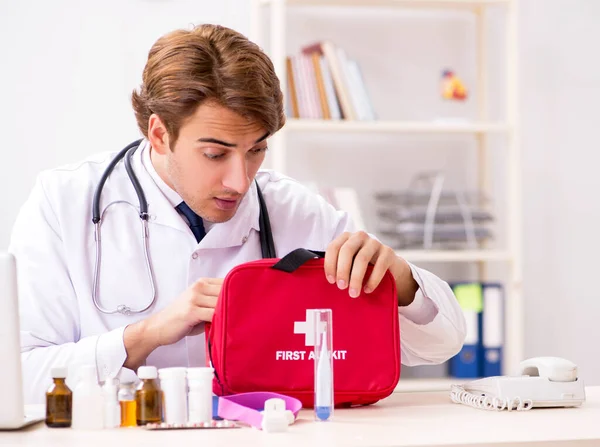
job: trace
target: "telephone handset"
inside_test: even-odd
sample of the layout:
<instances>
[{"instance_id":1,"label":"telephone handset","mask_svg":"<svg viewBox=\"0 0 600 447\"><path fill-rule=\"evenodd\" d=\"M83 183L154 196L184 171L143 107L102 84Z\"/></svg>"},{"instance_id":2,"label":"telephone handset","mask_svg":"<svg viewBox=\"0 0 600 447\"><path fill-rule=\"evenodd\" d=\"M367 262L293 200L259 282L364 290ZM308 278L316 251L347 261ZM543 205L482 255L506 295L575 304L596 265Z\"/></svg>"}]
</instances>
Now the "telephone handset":
<instances>
[{"instance_id":1,"label":"telephone handset","mask_svg":"<svg viewBox=\"0 0 600 447\"><path fill-rule=\"evenodd\" d=\"M451 385L451 398L453 402L460 403L487 410L515 410L522 411L537 407L567 407L580 406L585 400L585 390L583 380L578 378L576 365L568 360L556 357L536 357L521 362L519 368L518 375L489 377L465 383L461 385Z\"/></svg>"}]
</instances>

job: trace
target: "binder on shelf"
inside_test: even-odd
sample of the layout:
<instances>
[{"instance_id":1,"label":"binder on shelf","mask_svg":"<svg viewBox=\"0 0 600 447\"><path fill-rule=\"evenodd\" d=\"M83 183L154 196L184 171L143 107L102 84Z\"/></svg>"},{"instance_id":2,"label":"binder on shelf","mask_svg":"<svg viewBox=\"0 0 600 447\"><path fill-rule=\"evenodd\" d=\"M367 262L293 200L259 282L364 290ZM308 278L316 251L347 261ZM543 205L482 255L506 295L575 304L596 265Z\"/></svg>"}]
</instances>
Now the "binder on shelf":
<instances>
[{"instance_id":1,"label":"binder on shelf","mask_svg":"<svg viewBox=\"0 0 600 447\"><path fill-rule=\"evenodd\" d=\"M449 373L451 377L460 378L473 378L497 376L502 375L504 334L504 295L502 285L498 283L488 283L471 282L467 283L456 283L451 285L458 302L462 309L466 320L467 332L463 347L460 352L449 361Z\"/></svg>"},{"instance_id":2,"label":"binder on shelf","mask_svg":"<svg viewBox=\"0 0 600 447\"><path fill-rule=\"evenodd\" d=\"M502 366L504 335L504 305L503 290L501 284L483 283L483 290L482 336L482 351L481 355L482 365L481 375L484 377L497 376L502 375Z\"/></svg>"},{"instance_id":3,"label":"binder on shelf","mask_svg":"<svg viewBox=\"0 0 600 447\"><path fill-rule=\"evenodd\" d=\"M460 283L452 285L452 288L459 304L463 311L466 323L466 337L462 348L458 354L449 360L449 372L452 377L459 378L475 378L480 377L480 351L481 329L483 301L483 294L482 285L478 283Z\"/></svg>"}]
</instances>

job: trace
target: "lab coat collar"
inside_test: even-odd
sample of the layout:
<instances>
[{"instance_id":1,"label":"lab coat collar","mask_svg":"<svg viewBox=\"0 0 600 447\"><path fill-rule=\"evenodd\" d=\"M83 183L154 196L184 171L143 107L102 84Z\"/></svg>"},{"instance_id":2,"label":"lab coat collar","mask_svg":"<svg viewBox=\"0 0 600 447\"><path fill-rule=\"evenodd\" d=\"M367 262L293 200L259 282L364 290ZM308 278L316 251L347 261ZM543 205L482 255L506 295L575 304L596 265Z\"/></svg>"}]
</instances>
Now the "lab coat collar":
<instances>
[{"instance_id":1,"label":"lab coat collar","mask_svg":"<svg viewBox=\"0 0 600 447\"><path fill-rule=\"evenodd\" d=\"M146 141L141 149L140 147L142 163L144 167L163 194L170 203L173 208L180 204L183 200L179 194L165 183L165 182L159 175L153 165L151 159L151 145Z\"/></svg>"},{"instance_id":2,"label":"lab coat collar","mask_svg":"<svg viewBox=\"0 0 600 447\"><path fill-rule=\"evenodd\" d=\"M242 245L247 240L252 229L260 232L259 219L259 203L255 182L253 182L247 193L242 200L236 213L228 222L206 225L209 230L204 238L197 244L200 249L222 248ZM160 188L158 183L143 163L144 152L149 151L149 142L145 139L139 149L133 156L133 166L138 176L147 198L150 218L148 223L167 226L188 233L191 239L196 243L190 228L171 202L180 196L173 190L168 194Z\"/></svg>"},{"instance_id":3,"label":"lab coat collar","mask_svg":"<svg viewBox=\"0 0 600 447\"><path fill-rule=\"evenodd\" d=\"M138 177L139 181L148 201L149 224L153 224L167 226L189 234L193 236L189 227L179 214L153 178L151 174L144 165L143 160L144 153L149 149L149 143L147 140L143 140L139 148L134 154L132 158L133 168Z\"/></svg>"},{"instance_id":4,"label":"lab coat collar","mask_svg":"<svg viewBox=\"0 0 600 447\"><path fill-rule=\"evenodd\" d=\"M246 242L252 229L260 232L259 221L259 203L256 188L256 183L252 182L251 186L241 202L235 215L227 222L212 224L212 228L200 243L200 248L222 248L227 247L240 246Z\"/></svg>"}]
</instances>

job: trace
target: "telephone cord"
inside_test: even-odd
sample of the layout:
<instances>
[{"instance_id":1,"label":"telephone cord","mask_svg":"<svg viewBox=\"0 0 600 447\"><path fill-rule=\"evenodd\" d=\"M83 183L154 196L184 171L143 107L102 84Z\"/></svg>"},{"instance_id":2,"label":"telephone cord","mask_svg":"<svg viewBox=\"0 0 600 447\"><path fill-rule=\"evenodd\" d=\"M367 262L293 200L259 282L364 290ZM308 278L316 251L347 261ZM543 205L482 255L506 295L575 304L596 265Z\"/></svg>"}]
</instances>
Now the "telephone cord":
<instances>
[{"instance_id":1,"label":"telephone cord","mask_svg":"<svg viewBox=\"0 0 600 447\"><path fill-rule=\"evenodd\" d=\"M494 411L501 411L506 409L509 411L515 410L520 411L530 410L533 406L533 402L529 399L524 400L519 397L511 398L501 398L475 394L468 391L461 385L452 385L450 396L453 402L470 406L475 408Z\"/></svg>"}]
</instances>

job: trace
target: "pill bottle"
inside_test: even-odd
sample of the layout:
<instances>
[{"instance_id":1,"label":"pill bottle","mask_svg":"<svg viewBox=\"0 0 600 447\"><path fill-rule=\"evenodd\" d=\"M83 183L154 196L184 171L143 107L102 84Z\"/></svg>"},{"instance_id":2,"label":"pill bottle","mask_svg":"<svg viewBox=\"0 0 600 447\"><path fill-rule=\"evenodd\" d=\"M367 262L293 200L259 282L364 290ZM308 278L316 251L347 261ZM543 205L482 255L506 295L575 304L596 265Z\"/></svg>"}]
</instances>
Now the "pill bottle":
<instances>
[{"instance_id":1,"label":"pill bottle","mask_svg":"<svg viewBox=\"0 0 600 447\"><path fill-rule=\"evenodd\" d=\"M119 385L118 398L121 410L121 427L133 427L137 426L136 413L135 386L135 382L126 382Z\"/></svg>"},{"instance_id":2,"label":"pill bottle","mask_svg":"<svg viewBox=\"0 0 600 447\"><path fill-rule=\"evenodd\" d=\"M188 399L189 413L188 422L195 423L209 422L213 419L212 396L212 385L214 374L214 369L210 367L196 367L194 368L188 368L187 372L188 382Z\"/></svg>"},{"instance_id":3,"label":"pill bottle","mask_svg":"<svg viewBox=\"0 0 600 447\"><path fill-rule=\"evenodd\" d=\"M121 423L121 410L118 398L118 379L114 378L107 378L102 388L104 401L104 427L110 429L120 427Z\"/></svg>"},{"instance_id":4,"label":"pill bottle","mask_svg":"<svg viewBox=\"0 0 600 447\"><path fill-rule=\"evenodd\" d=\"M49 388L46 393L46 415L45 422L47 426L55 428L60 427L71 427L72 419L72 390L66 385L65 381L67 374L67 368L58 367L51 369L51 376L53 380L53 384Z\"/></svg>"},{"instance_id":5,"label":"pill bottle","mask_svg":"<svg viewBox=\"0 0 600 447\"><path fill-rule=\"evenodd\" d=\"M72 422L72 428L86 430L95 430L104 428L103 396L101 387L99 385L97 379L96 367L92 365L86 365L79 368L78 372L79 378L73 391Z\"/></svg>"},{"instance_id":6,"label":"pill bottle","mask_svg":"<svg viewBox=\"0 0 600 447\"><path fill-rule=\"evenodd\" d=\"M159 369L160 386L163 393L163 421L169 424L186 424L188 413L187 400L187 385L186 380L187 370L183 367L172 367Z\"/></svg>"},{"instance_id":7,"label":"pill bottle","mask_svg":"<svg viewBox=\"0 0 600 447\"><path fill-rule=\"evenodd\" d=\"M157 379L158 376L156 367L152 366L143 366L138 369L138 376L141 381L136 390L135 396L136 404L136 422L139 427L150 423L158 423L162 422L162 394Z\"/></svg>"}]
</instances>

